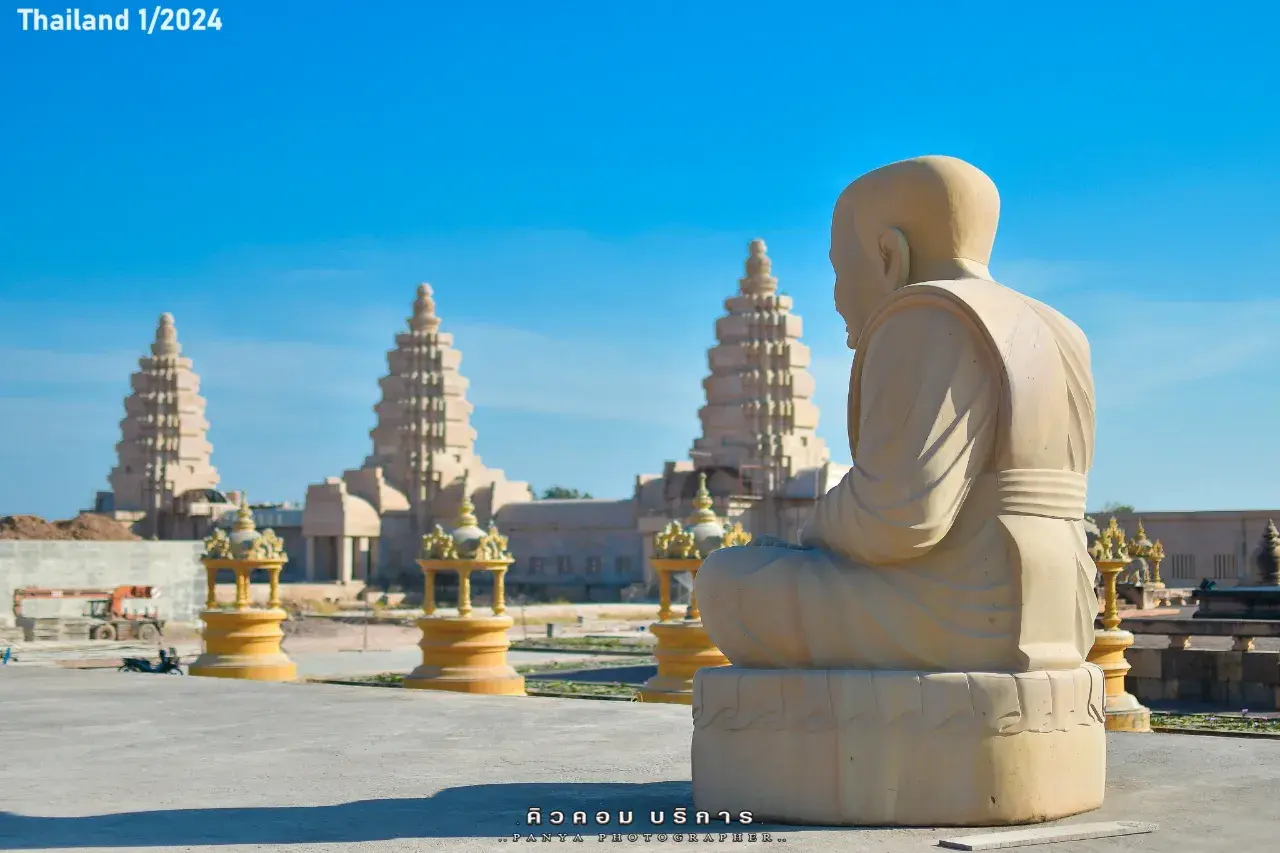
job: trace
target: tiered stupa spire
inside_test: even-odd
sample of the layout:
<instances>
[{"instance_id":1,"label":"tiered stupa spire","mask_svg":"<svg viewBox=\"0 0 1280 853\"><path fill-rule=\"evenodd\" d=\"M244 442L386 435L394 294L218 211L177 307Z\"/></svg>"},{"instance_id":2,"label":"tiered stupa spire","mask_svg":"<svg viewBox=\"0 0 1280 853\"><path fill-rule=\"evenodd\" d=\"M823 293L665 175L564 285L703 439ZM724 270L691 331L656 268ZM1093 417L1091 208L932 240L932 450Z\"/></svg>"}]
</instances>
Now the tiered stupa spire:
<instances>
[{"instance_id":1,"label":"tiered stupa spire","mask_svg":"<svg viewBox=\"0 0 1280 853\"><path fill-rule=\"evenodd\" d=\"M709 352L710 376L705 379L706 405L698 412L704 430L691 451L699 467L725 467L739 471L747 493L762 496L774 492L797 471L826 464L830 455L824 441L816 435L819 412L812 400L814 381L808 370L811 353L800 341L803 320L791 311L793 299L779 292L763 239L750 242L745 276L739 280L739 293L725 301L727 312L716 324L717 343Z\"/></svg>"},{"instance_id":2,"label":"tiered stupa spire","mask_svg":"<svg viewBox=\"0 0 1280 853\"><path fill-rule=\"evenodd\" d=\"M109 475L115 510L147 512L148 535L161 536L160 515L174 509L174 499L191 490L217 488L218 476L211 463L212 446L207 439L206 401L199 395L199 379L189 358L183 356L172 314L164 313L159 319L150 355L139 359L139 370L131 376L132 392L125 402L125 417L121 422L122 439L117 445L117 465Z\"/></svg>"},{"instance_id":3,"label":"tiered stupa spire","mask_svg":"<svg viewBox=\"0 0 1280 853\"><path fill-rule=\"evenodd\" d=\"M440 487L447 486L457 470L466 470L473 462L476 433L470 424L471 405L466 398L467 380L460 374L461 354L453 345L453 335L440 331L440 319L436 314L432 288L426 283L419 285L412 315L407 322L408 330L396 335L396 347L387 354L389 374L380 380L382 398L375 408L378 423L370 433L374 448L364 467L382 467L388 483L405 494L409 502L415 535L421 536L428 528L433 503Z\"/></svg>"}]
</instances>

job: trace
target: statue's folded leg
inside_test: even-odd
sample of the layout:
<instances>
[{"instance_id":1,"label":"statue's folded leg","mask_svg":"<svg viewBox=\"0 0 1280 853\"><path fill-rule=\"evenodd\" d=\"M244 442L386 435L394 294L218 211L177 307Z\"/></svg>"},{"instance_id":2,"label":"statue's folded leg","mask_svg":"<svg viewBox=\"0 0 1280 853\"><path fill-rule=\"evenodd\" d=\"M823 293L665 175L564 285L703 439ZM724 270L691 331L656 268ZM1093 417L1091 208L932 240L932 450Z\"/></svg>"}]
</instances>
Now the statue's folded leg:
<instances>
[{"instance_id":1,"label":"statue's folded leg","mask_svg":"<svg viewBox=\"0 0 1280 853\"><path fill-rule=\"evenodd\" d=\"M697 575L696 590L703 623L710 638L734 665L755 668L806 668L814 663L801 619L804 611L801 588L816 573L833 573L835 568L822 552L770 546L750 546L715 551L706 558Z\"/></svg>"}]
</instances>

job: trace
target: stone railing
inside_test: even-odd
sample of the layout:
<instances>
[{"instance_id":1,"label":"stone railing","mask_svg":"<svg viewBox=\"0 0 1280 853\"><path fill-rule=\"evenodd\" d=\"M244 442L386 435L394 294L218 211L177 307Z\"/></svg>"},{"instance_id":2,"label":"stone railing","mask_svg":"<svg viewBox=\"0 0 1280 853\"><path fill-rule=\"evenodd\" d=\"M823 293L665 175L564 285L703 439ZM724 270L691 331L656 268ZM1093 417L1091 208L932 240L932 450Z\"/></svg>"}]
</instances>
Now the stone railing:
<instances>
[{"instance_id":1,"label":"stone railing","mask_svg":"<svg viewBox=\"0 0 1280 853\"><path fill-rule=\"evenodd\" d=\"M1126 657L1131 667L1126 678L1127 689L1143 703L1174 702L1205 704L1236 710L1246 708L1259 711L1280 710L1280 652L1255 650L1255 639L1280 637L1280 622L1263 620L1236 620L1133 618L1125 620L1122 627L1136 635L1167 636L1170 642L1166 648L1129 648ZM1231 651L1190 648L1193 638L1231 637Z\"/></svg>"},{"instance_id":2,"label":"stone railing","mask_svg":"<svg viewBox=\"0 0 1280 853\"><path fill-rule=\"evenodd\" d=\"M1219 651L1171 648L1130 648L1126 656L1131 668L1126 677L1126 688L1143 703L1174 702L1206 704L1233 710L1247 709L1259 711L1280 710L1280 652L1256 651Z\"/></svg>"},{"instance_id":3,"label":"stone railing","mask_svg":"<svg viewBox=\"0 0 1280 853\"><path fill-rule=\"evenodd\" d=\"M1256 638L1280 637L1280 621L1262 620L1129 618L1124 620L1122 627L1136 635L1161 635L1169 637L1169 649L1189 650L1192 637L1231 637L1233 641L1232 651L1243 652L1253 651Z\"/></svg>"}]
</instances>

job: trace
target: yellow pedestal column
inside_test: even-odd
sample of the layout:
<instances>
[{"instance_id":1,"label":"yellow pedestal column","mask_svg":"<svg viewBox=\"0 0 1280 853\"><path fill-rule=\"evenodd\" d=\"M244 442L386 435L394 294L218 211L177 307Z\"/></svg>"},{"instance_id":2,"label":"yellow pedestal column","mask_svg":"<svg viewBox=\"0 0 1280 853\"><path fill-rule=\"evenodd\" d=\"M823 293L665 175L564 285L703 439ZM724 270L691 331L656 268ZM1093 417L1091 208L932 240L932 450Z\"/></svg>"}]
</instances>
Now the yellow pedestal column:
<instances>
[{"instance_id":1,"label":"yellow pedestal column","mask_svg":"<svg viewBox=\"0 0 1280 853\"><path fill-rule=\"evenodd\" d=\"M297 667L280 648L283 635L281 624L288 616L283 609L244 609L240 610L206 610L199 615L205 625L204 634L205 651L189 666L189 675L196 676L249 679L263 681L290 681L297 678Z\"/></svg>"},{"instance_id":2,"label":"yellow pedestal column","mask_svg":"<svg viewBox=\"0 0 1280 853\"><path fill-rule=\"evenodd\" d=\"M289 681L297 679L297 667L282 650L283 631L281 625L289 616L279 605L279 576L287 558L281 540L269 529L260 533L255 529L249 507L243 501L230 536L218 529L206 540L206 554L201 558L206 570L207 594L206 609L199 615L204 624L204 651L188 668L191 676L234 678L265 681ZM250 599L250 580L253 571L266 571L269 582L269 599L266 608L254 607ZM217 573L231 570L235 579L235 599L230 608L220 608L216 599Z\"/></svg>"},{"instance_id":3,"label":"yellow pedestal column","mask_svg":"<svg viewBox=\"0 0 1280 853\"><path fill-rule=\"evenodd\" d=\"M1105 727L1109 731L1150 732L1150 711L1139 703L1136 698L1125 690L1124 678L1131 667L1125 658L1125 651L1134 644L1133 633L1118 628L1121 621L1116 600L1116 576L1131 560L1097 560L1098 567L1103 576L1105 609L1102 620L1103 628L1095 631L1095 639L1087 660L1099 666L1104 673L1105 710Z\"/></svg>"},{"instance_id":4,"label":"yellow pedestal column","mask_svg":"<svg viewBox=\"0 0 1280 853\"><path fill-rule=\"evenodd\" d=\"M659 621L650 625L649 630L657 639L655 654L659 671L645 683L637 695L640 702L692 705L693 675L702 668L725 666L730 663L709 638L701 622L695 596L692 592L685 620L670 622L670 605L669 586L672 574L688 571L693 577L701 563L701 559L653 559L660 581L660 604Z\"/></svg>"},{"instance_id":5,"label":"yellow pedestal column","mask_svg":"<svg viewBox=\"0 0 1280 853\"><path fill-rule=\"evenodd\" d=\"M490 695L525 695L525 680L508 664L506 655L510 645L507 633L514 623L510 616L498 615L457 617L427 616L417 619L417 624L424 634L419 644L423 654L423 663L407 675L402 685L406 688L427 689Z\"/></svg>"},{"instance_id":6,"label":"yellow pedestal column","mask_svg":"<svg viewBox=\"0 0 1280 853\"><path fill-rule=\"evenodd\" d=\"M702 668L726 666L730 662L711 641L700 621L654 622L649 629L658 639L655 655L658 665L658 673L646 681L638 696L640 702L692 705L693 675Z\"/></svg>"},{"instance_id":7,"label":"yellow pedestal column","mask_svg":"<svg viewBox=\"0 0 1280 853\"><path fill-rule=\"evenodd\" d=\"M424 615L415 622L421 630L422 664L405 677L402 687L478 694L525 696L525 679L506 661L510 643L508 632L515 620L505 614L504 578L512 559L506 552L506 540L492 528L479 547L480 555L471 559L458 557L449 535L438 529L424 538L423 553L428 556L417 561L423 570L425 583ZM458 616L435 616L435 575L443 571L457 573L459 580ZM471 575L476 570L492 572L493 576L492 615L474 615L472 606ZM468 501L464 506L464 520L470 518Z\"/></svg>"},{"instance_id":8,"label":"yellow pedestal column","mask_svg":"<svg viewBox=\"0 0 1280 853\"><path fill-rule=\"evenodd\" d=\"M1134 637L1132 633L1124 630L1096 630L1093 646L1088 657L1089 662L1094 663L1102 669L1105 681L1105 726L1108 731L1150 732L1150 711L1139 703L1136 698L1125 690L1124 677L1131 668L1125 657L1126 650L1133 645Z\"/></svg>"}]
</instances>

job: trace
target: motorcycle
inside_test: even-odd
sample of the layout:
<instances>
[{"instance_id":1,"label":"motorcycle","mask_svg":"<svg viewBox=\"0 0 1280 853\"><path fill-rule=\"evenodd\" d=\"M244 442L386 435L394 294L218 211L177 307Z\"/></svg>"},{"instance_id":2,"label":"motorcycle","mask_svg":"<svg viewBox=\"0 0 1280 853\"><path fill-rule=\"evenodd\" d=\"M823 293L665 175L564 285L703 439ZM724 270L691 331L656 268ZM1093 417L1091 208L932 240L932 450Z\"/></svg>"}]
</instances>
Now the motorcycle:
<instances>
[{"instance_id":1,"label":"motorcycle","mask_svg":"<svg viewBox=\"0 0 1280 853\"><path fill-rule=\"evenodd\" d=\"M171 674L184 675L175 649L171 648L167 651L161 648L159 655L159 663L155 664L150 660L145 658L129 657L124 658L122 664L118 669L119 672L131 672L157 674Z\"/></svg>"}]
</instances>

